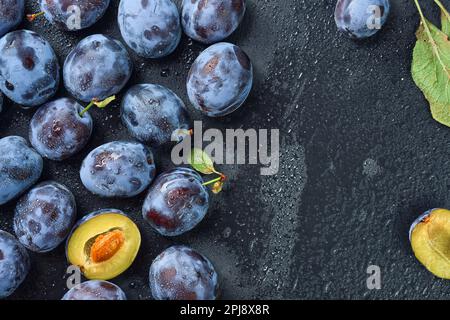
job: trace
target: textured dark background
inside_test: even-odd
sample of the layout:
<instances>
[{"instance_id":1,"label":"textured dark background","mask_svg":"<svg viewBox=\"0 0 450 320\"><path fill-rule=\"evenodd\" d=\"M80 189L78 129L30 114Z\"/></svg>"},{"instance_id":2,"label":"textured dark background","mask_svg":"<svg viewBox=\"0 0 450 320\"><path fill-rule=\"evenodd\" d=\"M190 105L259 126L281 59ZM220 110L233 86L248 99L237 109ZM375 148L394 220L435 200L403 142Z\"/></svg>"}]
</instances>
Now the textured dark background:
<instances>
[{"instance_id":1,"label":"textured dark background","mask_svg":"<svg viewBox=\"0 0 450 320\"><path fill-rule=\"evenodd\" d=\"M67 185L76 195L80 216L101 208L114 207L129 213L140 227L143 239L139 255L132 267L113 281L122 287L130 299L149 299L148 268L153 258L171 244L187 244L200 251L212 260L221 276L224 298L287 298L292 299L379 298L447 298L450 293L448 283L432 276L413 257L407 238L409 224L425 209L450 206L450 130L432 120L425 100L410 77L411 55L419 19L412 0L392 0L392 12L386 27L369 41L353 42L337 32L333 18L335 0L248 0L248 10L242 26L229 40L241 46L251 56L255 69L255 85L247 104L229 117L218 119L207 119L191 110L194 119L203 119L205 127L224 128L281 129L281 169L277 176L261 177L257 166L221 166L231 179L225 191L213 200L207 218L192 233L173 239L162 238L142 221L140 213L144 195L131 200L105 200L92 195L82 186L78 174L81 161L89 151L105 142L130 138L120 122L118 104L104 111L94 110L95 126L94 136L87 148L75 158L62 163L46 161L42 180L53 179ZM165 84L187 101L185 81L190 65L204 47L183 37L180 47L170 57L157 61L140 59L134 55L135 73L129 85L146 82ZM62 245L50 254L32 254L32 270L24 283L11 299L60 299L66 290L64 249ZM89 34L104 33L120 39L116 18L118 1L114 1L107 14L94 28L75 34L66 34L55 29L43 19L21 26L39 32L54 46L61 62L78 41ZM34 110L22 110L8 101L0 121L0 137L14 134L27 137L28 124ZM372 264L379 265L382 272L382 290L371 291L366 288L366 268ZM0 228L11 231L14 202L0 208ZM170 167L169 148L155 151L159 172ZM436 19L439 13L432 0L421 0L426 14ZM36 1L28 1L27 12L37 11ZM67 93L62 88L57 96L63 96ZM450 8L450 1L443 2Z\"/></svg>"}]
</instances>

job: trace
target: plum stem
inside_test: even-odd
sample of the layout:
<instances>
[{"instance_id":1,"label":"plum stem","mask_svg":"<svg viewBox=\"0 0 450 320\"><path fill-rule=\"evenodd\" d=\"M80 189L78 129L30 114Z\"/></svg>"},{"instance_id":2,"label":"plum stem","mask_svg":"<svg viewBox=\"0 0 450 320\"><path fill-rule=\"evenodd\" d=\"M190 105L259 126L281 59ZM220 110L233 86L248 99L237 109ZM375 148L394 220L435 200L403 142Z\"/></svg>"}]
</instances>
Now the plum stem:
<instances>
[{"instance_id":1,"label":"plum stem","mask_svg":"<svg viewBox=\"0 0 450 320\"><path fill-rule=\"evenodd\" d=\"M84 114L91 109L92 106L95 105L99 108L104 108L117 98L114 96L110 96L112 97L109 97L104 100L100 101L99 99L95 98L79 113L80 117L83 117Z\"/></svg>"},{"instance_id":2,"label":"plum stem","mask_svg":"<svg viewBox=\"0 0 450 320\"><path fill-rule=\"evenodd\" d=\"M226 176L224 174L217 172L216 173L220 175L220 176L214 179L207 182L203 183L203 186L207 186L213 184L217 182L222 182L226 180Z\"/></svg>"},{"instance_id":3,"label":"plum stem","mask_svg":"<svg viewBox=\"0 0 450 320\"><path fill-rule=\"evenodd\" d=\"M81 114L79 114L82 118L83 116L94 104L94 100L92 100L80 113Z\"/></svg>"},{"instance_id":4,"label":"plum stem","mask_svg":"<svg viewBox=\"0 0 450 320\"><path fill-rule=\"evenodd\" d=\"M446 16L449 20L450 19L450 15L446 9L443 5L439 0L434 0L434 1L439 7Z\"/></svg>"},{"instance_id":5,"label":"plum stem","mask_svg":"<svg viewBox=\"0 0 450 320\"><path fill-rule=\"evenodd\" d=\"M43 11L40 12L32 14L27 14L27 19L29 22L33 22L34 20L40 16L44 15L46 13Z\"/></svg>"}]
</instances>

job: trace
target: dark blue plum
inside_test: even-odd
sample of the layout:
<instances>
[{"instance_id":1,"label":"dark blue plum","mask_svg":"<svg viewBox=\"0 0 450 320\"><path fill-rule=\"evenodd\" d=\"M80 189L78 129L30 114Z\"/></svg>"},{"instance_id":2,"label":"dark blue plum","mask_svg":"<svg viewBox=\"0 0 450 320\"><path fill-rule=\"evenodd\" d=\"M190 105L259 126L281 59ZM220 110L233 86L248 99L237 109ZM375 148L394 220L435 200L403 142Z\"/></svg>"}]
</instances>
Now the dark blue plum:
<instances>
[{"instance_id":1,"label":"dark blue plum","mask_svg":"<svg viewBox=\"0 0 450 320\"><path fill-rule=\"evenodd\" d=\"M190 101L194 107L210 117L215 117L224 116L233 112L243 104L251 91L253 80L253 69L249 58L243 50L237 46L227 43L218 43L208 48L200 54L193 64L189 73L187 83L187 90Z\"/></svg>"},{"instance_id":2,"label":"dark blue plum","mask_svg":"<svg viewBox=\"0 0 450 320\"><path fill-rule=\"evenodd\" d=\"M84 160L80 171L80 175L82 182L87 189L93 193L105 197L119 197L126 198L136 196L147 188L155 176L155 166L152 153L149 149L140 143L132 142L115 141L110 143L105 144L93 150Z\"/></svg>"},{"instance_id":3,"label":"dark blue plum","mask_svg":"<svg viewBox=\"0 0 450 320\"><path fill-rule=\"evenodd\" d=\"M2 112L3 108L3 103L4 101L3 96L3 95L0 91L0 112Z\"/></svg>"},{"instance_id":4,"label":"dark blue plum","mask_svg":"<svg viewBox=\"0 0 450 320\"><path fill-rule=\"evenodd\" d=\"M390 10L390 4L389 0L338 0L335 11L335 19L338 29L352 38L359 39L368 38L378 32L385 23L388 17Z\"/></svg>"},{"instance_id":5,"label":"dark blue plum","mask_svg":"<svg viewBox=\"0 0 450 320\"><path fill-rule=\"evenodd\" d=\"M8 33L0 39L0 90L13 101L25 107L31 107L43 104L51 98L56 92L58 88L60 79L60 69L58 60L52 48L48 42L35 32L24 30L19 30Z\"/></svg>"},{"instance_id":6,"label":"dark blue plum","mask_svg":"<svg viewBox=\"0 0 450 320\"><path fill-rule=\"evenodd\" d=\"M110 3L110 0L40 0L41 11L45 13L45 16L48 21L53 24L64 30L73 31L84 29L90 27L103 17Z\"/></svg>"},{"instance_id":7,"label":"dark blue plum","mask_svg":"<svg viewBox=\"0 0 450 320\"><path fill-rule=\"evenodd\" d=\"M178 236L191 230L201 222L206 215L209 205L209 195L207 190L200 175L191 169L181 167L159 175L150 188L144 203L142 211L143 217L147 221L161 234L165 236Z\"/></svg>"},{"instance_id":8,"label":"dark blue plum","mask_svg":"<svg viewBox=\"0 0 450 320\"><path fill-rule=\"evenodd\" d=\"M206 257L194 250L184 246L174 246L167 249L158 256L153 262L149 271L149 279L151 291L155 300L215 300L218 298L219 287L218 282L218 276L212 264Z\"/></svg>"},{"instance_id":9,"label":"dark blue plum","mask_svg":"<svg viewBox=\"0 0 450 320\"><path fill-rule=\"evenodd\" d=\"M182 23L184 31L188 37L203 43L209 44L221 41L228 37L237 29L243 18L246 10L245 0L183 0L182 7Z\"/></svg>"},{"instance_id":10,"label":"dark blue plum","mask_svg":"<svg viewBox=\"0 0 450 320\"><path fill-rule=\"evenodd\" d=\"M182 100L172 91L160 85L148 84L136 85L129 89L122 101L121 112L122 121L132 135L134 137L141 141L157 147L170 142L173 132L179 129L187 130L190 126L189 116Z\"/></svg>"},{"instance_id":11,"label":"dark blue plum","mask_svg":"<svg viewBox=\"0 0 450 320\"><path fill-rule=\"evenodd\" d=\"M110 282L101 280L91 280L79 284L72 288L63 296L62 300L127 300L126 296L122 289L116 285Z\"/></svg>"},{"instance_id":12,"label":"dark blue plum","mask_svg":"<svg viewBox=\"0 0 450 320\"><path fill-rule=\"evenodd\" d=\"M33 117L30 123L29 139L33 147L44 157L52 160L59 161L69 158L79 152L87 143L91 136L93 128L93 122L91 117L87 112L80 116L83 107L74 100L66 98L62 98L48 103L39 108Z\"/></svg>"},{"instance_id":13,"label":"dark blue plum","mask_svg":"<svg viewBox=\"0 0 450 320\"><path fill-rule=\"evenodd\" d=\"M47 252L56 248L69 234L75 221L77 215L75 198L69 189L61 184L51 181L44 182L36 186L20 199L15 209L14 222L14 230L17 237L22 244L31 251L38 252Z\"/></svg>"},{"instance_id":14,"label":"dark blue plum","mask_svg":"<svg viewBox=\"0 0 450 320\"><path fill-rule=\"evenodd\" d=\"M41 175L43 168L43 159L35 150L31 148L26 140L21 137L15 136L11 136L0 139L0 205L4 204L18 196L35 183Z\"/></svg>"},{"instance_id":15,"label":"dark blue plum","mask_svg":"<svg viewBox=\"0 0 450 320\"><path fill-rule=\"evenodd\" d=\"M118 21L122 36L128 46L140 56L147 58L160 58L168 55L174 51L180 42L181 36L181 27L179 13L175 4L170 0L144 0L140 1L134 0L121 0L118 13Z\"/></svg>"},{"instance_id":16,"label":"dark blue plum","mask_svg":"<svg viewBox=\"0 0 450 320\"><path fill-rule=\"evenodd\" d=\"M4 231L0 230L0 299L10 296L20 285L25 279L30 269L30 261L29 256L26 250L14 236Z\"/></svg>"},{"instance_id":17,"label":"dark blue plum","mask_svg":"<svg viewBox=\"0 0 450 320\"><path fill-rule=\"evenodd\" d=\"M25 0L0 0L0 37L1 37L18 26L22 20L24 16L25 6Z\"/></svg>"},{"instance_id":18,"label":"dark blue plum","mask_svg":"<svg viewBox=\"0 0 450 320\"><path fill-rule=\"evenodd\" d=\"M132 63L128 54L125 48L120 42L105 35L97 34L88 37L84 39L70 52L65 61L63 70L63 74L65 86L70 93L77 99L85 102L89 102L95 99L103 100L118 93L126 84L130 78L132 73Z\"/></svg>"}]
</instances>

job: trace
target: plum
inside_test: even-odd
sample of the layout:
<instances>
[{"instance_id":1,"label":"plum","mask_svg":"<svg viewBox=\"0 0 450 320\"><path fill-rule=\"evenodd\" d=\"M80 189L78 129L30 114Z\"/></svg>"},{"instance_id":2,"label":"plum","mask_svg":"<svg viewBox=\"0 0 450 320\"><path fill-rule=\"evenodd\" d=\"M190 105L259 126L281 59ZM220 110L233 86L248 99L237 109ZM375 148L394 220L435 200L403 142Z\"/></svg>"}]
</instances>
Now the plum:
<instances>
[{"instance_id":1,"label":"plum","mask_svg":"<svg viewBox=\"0 0 450 320\"><path fill-rule=\"evenodd\" d=\"M62 300L127 300L125 294L121 288L114 284L110 282L101 280L91 280L79 284L72 288L63 296Z\"/></svg>"},{"instance_id":2,"label":"plum","mask_svg":"<svg viewBox=\"0 0 450 320\"><path fill-rule=\"evenodd\" d=\"M182 7L182 26L187 36L202 43L209 44L221 41L228 37L237 29L243 18L246 10L245 0L183 0Z\"/></svg>"},{"instance_id":3,"label":"plum","mask_svg":"<svg viewBox=\"0 0 450 320\"><path fill-rule=\"evenodd\" d=\"M139 230L134 222L126 215L122 211L115 209L102 209L89 214L85 216L75 224L68 238L66 245L66 255L70 264L78 266L86 278L93 279L109 280L119 275L125 271L130 267L137 255L141 242L141 236Z\"/></svg>"},{"instance_id":4,"label":"plum","mask_svg":"<svg viewBox=\"0 0 450 320\"><path fill-rule=\"evenodd\" d=\"M218 276L211 262L205 257L196 251L184 246L174 246L167 249L154 260L149 271L149 279L151 291L154 298L158 300L216 300L218 297Z\"/></svg>"},{"instance_id":5,"label":"plum","mask_svg":"<svg viewBox=\"0 0 450 320\"><path fill-rule=\"evenodd\" d=\"M122 101L121 112L122 121L132 135L134 137L141 141L149 144L155 147L158 147L171 141L172 133L179 129L189 130L190 124L189 115L182 100L174 93L170 90L160 85L149 84L136 85L129 89Z\"/></svg>"},{"instance_id":6,"label":"plum","mask_svg":"<svg viewBox=\"0 0 450 320\"><path fill-rule=\"evenodd\" d=\"M130 48L140 56L147 58L160 58L168 55L174 51L180 42L181 36L181 27L178 9L172 0L144 0L140 1L134 0L121 0L118 13L118 21L120 30L123 38Z\"/></svg>"},{"instance_id":7,"label":"plum","mask_svg":"<svg viewBox=\"0 0 450 320\"><path fill-rule=\"evenodd\" d=\"M387 20L390 10L390 4L389 0L338 0L335 10L335 21L339 30L343 32L351 38L360 39L367 38L374 35L380 30Z\"/></svg>"},{"instance_id":8,"label":"plum","mask_svg":"<svg viewBox=\"0 0 450 320\"><path fill-rule=\"evenodd\" d=\"M7 33L18 26L22 20L24 16L25 6L25 0L0 0L0 37L4 36Z\"/></svg>"},{"instance_id":9,"label":"plum","mask_svg":"<svg viewBox=\"0 0 450 320\"><path fill-rule=\"evenodd\" d=\"M0 39L0 90L9 98L13 101L25 107L31 107L43 104L51 98L56 92L58 88L60 80L60 69L57 57L49 43L43 38L35 32L26 30L19 30L8 33Z\"/></svg>"},{"instance_id":10,"label":"plum","mask_svg":"<svg viewBox=\"0 0 450 320\"><path fill-rule=\"evenodd\" d=\"M2 112L3 108L3 104L4 100L3 95L0 91L0 112Z\"/></svg>"},{"instance_id":11,"label":"plum","mask_svg":"<svg viewBox=\"0 0 450 320\"><path fill-rule=\"evenodd\" d=\"M71 230L77 216L75 198L69 189L63 185L52 181L49 181L38 184L19 200L15 210L14 221L14 230L17 237L22 244L31 251L38 252L47 252L56 248L68 235Z\"/></svg>"},{"instance_id":12,"label":"plum","mask_svg":"<svg viewBox=\"0 0 450 320\"><path fill-rule=\"evenodd\" d=\"M107 197L121 197L126 198L135 196L145 190L153 179L156 171L152 153L147 147L140 143L135 142L115 141L103 145L90 152L83 162L80 172L80 176L83 184L89 191L100 196Z\"/></svg>"},{"instance_id":13,"label":"plum","mask_svg":"<svg viewBox=\"0 0 450 320\"><path fill-rule=\"evenodd\" d=\"M167 236L177 236L182 234L191 230L202 221L206 214L209 206L209 195L207 190L200 175L192 169L180 167L161 174L157 178L150 188L142 209L142 214L145 220L149 222L160 234Z\"/></svg>"},{"instance_id":14,"label":"plum","mask_svg":"<svg viewBox=\"0 0 450 320\"><path fill-rule=\"evenodd\" d=\"M218 43L211 46L201 53L192 66L189 73L187 83L187 90L190 101L195 108L207 115L211 117L217 117L224 116L233 112L243 104L251 91L253 79L253 69L249 58L243 50L237 46L227 43Z\"/></svg>"},{"instance_id":15,"label":"plum","mask_svg":"<svg viewBox=\"0 0 450 320\"><path fill-rule=\"evenodd\" d=\"M30 261L29 256L26 250L15 237L7 232L0 230L0 299L5 298L12 294L20 285L25 279L30 269Z\"/></svg>"},{"instance_id":16,"label":"plum","mask_svg":"<svg viewBox=\"0 0 450 320\"><path fill-rule=\"evenodd\" d=\"M60 28L67 31L74 31L84 29L90 27L103 17L110 3L110 0L40 0L40 7L46 18L50 23L54 24Z\"/></svg>"},{"instance_id":17,"label":"plum","mask_svg":"<svg viewBox=\"0 0 450 320\"><path fill-rule=\"evenodd\" d=\"M82 117L80 114L84 108L74 100L67 98L63 98L50 102L40 107L34 115L30 123L29 138L32 145L43 157L53 160L60 161L68 158L74 155L84 148L91 136L93 128L93 122L89 113L84 113Z\"/></svg>"},{"instance_id":18,"label":"plum","mask_svg":"<svg viewBox=\"0 0 450 320\"><path fill-rule=\"evenodd\" d=\"M130 78L132 73L132 63L125 47L118 41L105 35L97 34L89 36L81 41L69 54L66 59L64 64L63 71L64 84L67 89L75 98L84 102L89 102L95 99L99 100L103 100L118 93L126 84Z\"/></svg>"},{"instance_id":19,"label":"plum","mask_svg":"<svg viewBox=\"0 0 450 320\"><path fill-rule=\"evenodd\" d=\"M41 175L43 168L43 159L35 150L31 148L26 140L21 137L15 136L11 136L0 139L0 181L2 182L0 185L0 205L4 204L18 196L35 183Z\"/></svg>"}]
</instances>

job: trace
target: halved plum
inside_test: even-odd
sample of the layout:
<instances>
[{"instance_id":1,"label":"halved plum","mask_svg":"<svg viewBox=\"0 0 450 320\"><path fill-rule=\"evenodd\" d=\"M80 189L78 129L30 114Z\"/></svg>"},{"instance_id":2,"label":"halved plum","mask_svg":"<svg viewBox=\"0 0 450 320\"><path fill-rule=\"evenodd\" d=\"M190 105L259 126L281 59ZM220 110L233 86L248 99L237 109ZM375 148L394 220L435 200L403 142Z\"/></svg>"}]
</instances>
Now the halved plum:
<instances>
[{"instance_id":1,"label":"halved plum","mask_svg":"<svg viewBox=\"0 0 450 320\"><path fill-rule=\"evenodd\" d=\"M128 269L133 262L138 252L141 241L141 236L139 230L134 222L125 214L121 211L116 209L102 209L86 216L79 221L73 229L68 239L66 247L66 253L69 263L78 266L86 278L98 280L108 280L116 277Z\"/></svg>"},{"instance_id":2,"label":"halved plum","mask_svg":"<svg viewBox=\"0 0 450 320\"><path fill-rule=\"evenodd\" d=\"M450 210L444 209L432 209L419 216L412 224L409 235L412 248L416 257L431 273L440 278L446 279L450 279Z\"/></svg>"}]
</instances>

